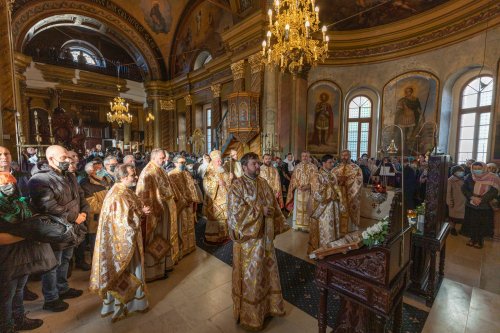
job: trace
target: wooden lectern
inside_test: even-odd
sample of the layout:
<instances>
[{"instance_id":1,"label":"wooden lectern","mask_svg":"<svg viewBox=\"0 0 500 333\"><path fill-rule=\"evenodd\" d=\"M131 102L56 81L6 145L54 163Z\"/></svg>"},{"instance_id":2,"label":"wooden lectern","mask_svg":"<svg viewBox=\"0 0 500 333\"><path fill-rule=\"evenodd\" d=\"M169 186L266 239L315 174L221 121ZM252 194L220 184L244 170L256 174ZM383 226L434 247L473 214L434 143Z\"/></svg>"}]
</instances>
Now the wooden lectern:
<instances>
[{"instance_id":1,"label":"wooden lectern","mask_svg":"<svg viewBox=\"0 0 500 333\"><path fill-rule=\"evenodd\" d=\"M385 332L391 318L393 318L393 325L392 332L400 332L402 323L402 300L409 276L411 227L409 227L403 207L402 193L398 191L393 199L389 219L389 232L384 241L381 245L370 248L365 247L345 254L335 254L318 261L316 271L316 283L320 291L320 299L318 319L320 333L325 333L327 326L327 299L329 291L336 293L341 299L341 309L337 315L336 326L332 332L343 332L370 333Z\"/></svg>"},{"instance_id":2,"label":"wooden lectern","mask_svg":"<svg viewBox=\"0 0 500 333\"><path fill-rule=\"evenodd\" d=\"M424 227L424 233L416 233L412 235L412 265L410 277L411 281L408 291L416 294L425 297L427 306L431 307L438 291L444 275L446 241L450 230L449 224L445 222L446 212L446 196L448 173L451 159L449 155L437 155L435 156L430 156L428 163L428 172L425 201L426 207ZM439 267L436 275L436 260L439 251Z\"/></svg>"}]
</instances>

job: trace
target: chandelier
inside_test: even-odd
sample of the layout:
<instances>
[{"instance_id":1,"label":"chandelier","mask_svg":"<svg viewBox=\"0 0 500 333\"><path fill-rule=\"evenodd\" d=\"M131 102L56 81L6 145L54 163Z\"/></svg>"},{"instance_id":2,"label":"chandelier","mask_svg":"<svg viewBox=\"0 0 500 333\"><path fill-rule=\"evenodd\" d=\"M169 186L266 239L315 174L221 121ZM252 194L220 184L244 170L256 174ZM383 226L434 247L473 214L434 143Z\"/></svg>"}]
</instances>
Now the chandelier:
<instances>
[{"instance_id":1,"label":"chandelier","mask_svg":"<svg viewBox=\"0 0 500 333\"><path fill-rule=\"evenodd\" d=\"M268 10L269 24L267 34L267 39L262 42L262 54L265 63L273 63L280 66L282 72L288 70L291 74L295 76L302 71L304 67L311 67L316 65L319 61L323 62L328 54L328 46L329 38L326 34L327 29L324 25L320 30L319 19L319 7L315 5L315 0L274 0L274 6ZM322 34L322 42L312 36L321 30Z\"/></svg>"},{"instance_id":2,"label":"chandelier","mask_svg":"<svg viewBox=\"0 0 500 333\"><path fill-rule=\"evenodd\" d=\"M125 123L132 123L132 116L129 112L129 104L125 103L125 99L117 95L110 104L110 112L107 113L107 120L111 123L116 122L120 126ZM118 92L119 92L121 86L117 84Z\"/></svg>"}]
</instances>

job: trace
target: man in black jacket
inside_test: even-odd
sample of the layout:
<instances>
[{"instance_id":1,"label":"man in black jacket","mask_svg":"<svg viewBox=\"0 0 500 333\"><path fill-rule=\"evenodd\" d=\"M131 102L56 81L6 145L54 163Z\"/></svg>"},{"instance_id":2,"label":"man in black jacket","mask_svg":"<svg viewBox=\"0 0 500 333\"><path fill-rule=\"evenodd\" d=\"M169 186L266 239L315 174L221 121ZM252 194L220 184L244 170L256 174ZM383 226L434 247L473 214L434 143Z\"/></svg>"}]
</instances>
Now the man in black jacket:
<instances>
[{"instance_id":1,"label":"man in black jacket","mask_svg":"<svg viewBox=\"0 0 500 333\"><path fill-rule=\"evenodd\" d=\"M38 164L34 167L29 184L31 203L37 213L44 213L66 219L70 223L74 223L78 233L84 236L86 231L84 224L89 208L82 191L78 185L75 175L68 171L71 161L65 148L61 146L54 145L47 148L46 155L48 164L45 168ZM62 299L75 298L81 296L83 292L69 287L67 277L69 262L73 254L74 246L67 244L53 244L54 255L58 261L58 266L42 275L42 290L45 300L43 309L55 312L65 311L69 305Z\"/></svg>"}]
</instances>

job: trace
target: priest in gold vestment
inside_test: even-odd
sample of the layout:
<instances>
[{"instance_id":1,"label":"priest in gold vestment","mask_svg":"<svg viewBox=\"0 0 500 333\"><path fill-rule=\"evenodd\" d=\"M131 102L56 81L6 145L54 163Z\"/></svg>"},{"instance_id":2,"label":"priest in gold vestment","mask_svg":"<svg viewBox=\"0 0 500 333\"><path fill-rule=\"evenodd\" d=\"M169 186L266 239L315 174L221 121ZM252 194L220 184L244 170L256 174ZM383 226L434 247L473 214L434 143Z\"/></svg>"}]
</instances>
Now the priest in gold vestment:
<instances>
[{"instance_id":1,"label":"priest in gold vestment","mask_svg":"<svg viewBox=\"0 0 500 333\"><path fill-rule=\"evenodd\" d=\"M243 328L254 330L259 330L263 328L265 318L271 316L281 316L285 314L284 303L282 295L279 274L273 241L276 235L285 231L288 227L278 205L274 192L265 180L259 177L259 163L258 156L254 153L246 153L241 160L244 175L233 182L228 195L228 223L233 244L233 268L232 283L233 315Z\"/></svg>"},{"instance_id":2,"label":"priest in gold vestment","mask_svg":"<svg viewBox=\"0 0 500 333\"><path fill-rule=\"evenodd\" d=\"M90 278L90 291L96 293L103 299L102 316L112 315L113 322L123 318L133 312L144 312L149 308L145 278L143 244L141 229L141 215L150 213L150 207L144 207L137 195L130 189L136 185L137 179L135 167L130 165L122 165L117 168L115 176L117 181L105 197L100 216Z\"/></svg>"},{"instance_id":3,"label":"priest in gold vestment","mask_svg":"<svg viewBox=\"0 0 500 333\"><path fill-rule=\"evenodd\" d=\"M280 176L278 170L271 164L272 158L270 154L263 154L263 163L260 168L260 177L264 178L272 189L276 196L280 208L284 208Z\"/></svg>"},{"instance_id":4,"label":"priest in gold vestment","mask_svg":"<svg viewBox=\"0 0 500 333\"><path fill-rule=\"evenodd\" d=\"M360 195L363 182L363 177L361 169L356 164L351 161L351 154L349 150L343 150L341 153L341 159L340 163L333 171L337 179L340 191L340 203L341 207L340 228L340 236L343 236L347 233L358 230L360 219Z\"/></svg>"},{"instance_id":5,"label":"priest in gold vestment","mask_svg":"<svg viewBox=\"0 0 500 333\"><path fill-rule=\"evenodd\" d=\"M340 211L337 179L333 171L333 156L328 154L323 156L322 160L322 167L319 171L316 179L312 185L311 209L309 237L308 254L319 248L326 248L329 243L339 238L339 231Z\"/></svg>"},{"instance_id":6,"label":"priest in gold vestment","mask_svg":"<svg viewBox=\"0 0 500 333\"><path fill-rule=\"evenodd\" d=\"M207 220L205 234L205 242L212 244L221 244L228 241L229 238L227 226L227 192L231 182L230 174L223 169L222 164L222 156L220 151L215 150L210 153L211 162L206 171L203 181L203 185L205 193L203 208L204 215Z\"/></svg>"},{"instance_id":7,"label":"priest in gold vestment","mask_svg":"<svg viewBox=\"0 0 500 333\"><path fill-rule=\"evenodd\" d=\"M194 224L196 223L196 205L202 202L202 197L201 192L190 173L185 170L186 164L186 159L181 156L176 156L174 159L175 169L170 171L168 175L172 186L178 194L176 197L176 203L178 223L179 245L180 252L179 259L192 252L196 249Z\"/></svg>"},{"instance_id":8,"label":"priest in gold vestment","mask_svg":"<svg viewBox=\"0 0 500 333\"><path fill-rule=\"evenodd\" d=\"M167 174L162 167L166 159L166 155L163 149L155 148L151 153L151 161L145 166L140 175L137 187L136 192L145 205L151 207L151 214L147 216L143 227L143 231L145 239L145 255L146 277L148 282L167 277L167 272L172 270L179 257L179 249L177 219L175 200L175 194Z\"/></svg>"},{"instance_id":9,"label":"priest in gold vestment","mask_svg":"<svg viewBox=\"0 0 500 333\"><path fill-rule=\"evenodd\" d=\"M286 208L290 211L293 207L293 222L292 226L294 230L300 230L309 231L309 216L307 212L307 208L311 193L311 184L317 176L317 167L311 163L310 152L303 152L301 155L301 162L295 168L292 175L288 191L286 203Z\"/></svg>"}]
</instances>

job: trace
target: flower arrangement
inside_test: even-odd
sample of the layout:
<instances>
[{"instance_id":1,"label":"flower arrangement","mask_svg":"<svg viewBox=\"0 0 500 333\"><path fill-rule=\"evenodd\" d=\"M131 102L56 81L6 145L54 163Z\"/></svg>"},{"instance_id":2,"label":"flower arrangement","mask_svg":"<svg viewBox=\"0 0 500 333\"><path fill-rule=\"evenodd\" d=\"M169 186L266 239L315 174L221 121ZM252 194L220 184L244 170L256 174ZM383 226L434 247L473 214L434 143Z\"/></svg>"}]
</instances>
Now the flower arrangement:
<instances>
[{"instance_id":1,"label":"flower arrangement","mask_svg":"<svg viewBox=\"0 0 500 333\"><path fill-rule=\"evenodd\" d=\"M415 210L418 216L419 215L425 215L425 208L426 210L425 202L415 208Z\"/></svg>"},{"instance_id":2,"label":"flower arrangement","mask_svg":"<svg viewBox=\"0 0 500 333\"><path fill-rule=\"evenodd\" d=\"M376 224L372 226L367 228L366 230L362 232L363 244L370 247L377 245L383 242L385 238L388 233L389 223L389 218L385 217Z\"/></svg>"}]
</instances>

